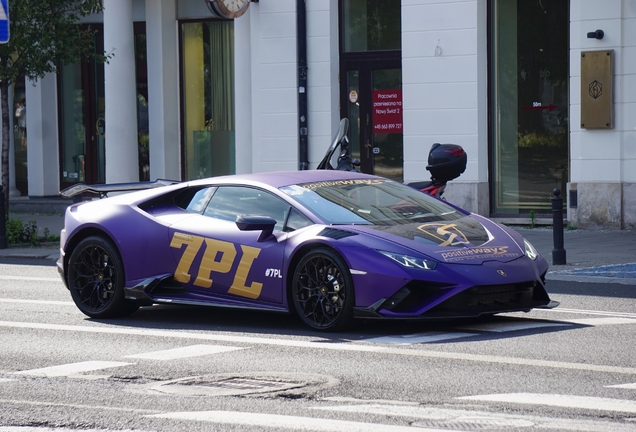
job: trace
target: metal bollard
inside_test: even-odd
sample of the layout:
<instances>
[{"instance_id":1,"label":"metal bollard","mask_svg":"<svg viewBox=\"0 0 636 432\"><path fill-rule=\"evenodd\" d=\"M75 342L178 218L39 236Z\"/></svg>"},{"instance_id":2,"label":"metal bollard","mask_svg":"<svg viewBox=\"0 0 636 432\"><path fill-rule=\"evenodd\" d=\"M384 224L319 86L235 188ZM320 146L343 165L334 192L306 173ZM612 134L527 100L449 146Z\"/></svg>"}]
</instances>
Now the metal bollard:
<instances>
[{"instance_id":1,"label":"metal bollard","mask_svg":"<svg viewBox=\"0 0 636 432\"><path fill-rule=\"evenodd\" d=\"M7 241L6 228L7 218L5 210L5 195L2 187L0 184L0 249L7 249Z\"/></svg>"},{"instance_id":2,"label":"metal bollard","mask_svg":"<svg viewBox=\"0 0 636 432\"><path fill-rule=\"evenodd\" d=\"M564 248L564 238L563 215L563 200L560 195L561 195L560 189L555 188L553 192L552 202L553 224L553 236L554 248L552 252L552 265L566 265L566 252Z\"/></svg>"}]
</instances>

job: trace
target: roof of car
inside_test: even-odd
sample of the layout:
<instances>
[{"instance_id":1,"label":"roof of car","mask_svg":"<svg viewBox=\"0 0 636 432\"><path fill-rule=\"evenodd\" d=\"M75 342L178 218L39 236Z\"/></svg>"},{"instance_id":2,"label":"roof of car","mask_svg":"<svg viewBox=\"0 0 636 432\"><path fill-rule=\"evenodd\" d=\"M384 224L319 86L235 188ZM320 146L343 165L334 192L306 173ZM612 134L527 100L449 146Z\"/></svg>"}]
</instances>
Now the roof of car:
<instances>
[{"instance_id":1,"label":"roof of car","mask_svg":"<svg viewBox=\"0 0 636 432\"><path fill-rule=\"evenodd\" d=\"M222 183L226 184L231 183L265 184L271 187L276 188L297 184L326 181L333 181L351 179L361 179L378 178L377 176L373 176L357 172L333 170L307 170L303 171L287 171L244 174L209 178L191 181L191 185Z\"/></svg>"}]
</instances>

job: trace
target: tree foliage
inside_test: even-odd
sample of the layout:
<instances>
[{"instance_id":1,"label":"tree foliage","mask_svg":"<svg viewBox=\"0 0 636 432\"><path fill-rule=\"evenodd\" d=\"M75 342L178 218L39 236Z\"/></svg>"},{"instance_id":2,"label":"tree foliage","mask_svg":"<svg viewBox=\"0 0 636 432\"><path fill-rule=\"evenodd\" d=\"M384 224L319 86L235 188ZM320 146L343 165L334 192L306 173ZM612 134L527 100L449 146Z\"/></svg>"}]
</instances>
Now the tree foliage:
<instances>
[{"instance_id":1,"label":"tree foliage","mask_svg":"<svg viewBox=\"0 0 636 432\"><path fill-rule=\"evenodd\" d=\"M31 81L43 78L47 73L56 72L59 66L71 63L77 63L91 58L102 62L108 60L104 53L96 53L94 49L94 31L88 26L80 26L80 21L83 17L101 11L101 0L18 0L11 2L9 9L10 41L0 45L0 83L2 118L2 150L1 154L2 176L2 183L5 193L5 209L8 214L8 188L9 168L9 113L8 88L22 75Z\"/></svg>"}]
</instances>

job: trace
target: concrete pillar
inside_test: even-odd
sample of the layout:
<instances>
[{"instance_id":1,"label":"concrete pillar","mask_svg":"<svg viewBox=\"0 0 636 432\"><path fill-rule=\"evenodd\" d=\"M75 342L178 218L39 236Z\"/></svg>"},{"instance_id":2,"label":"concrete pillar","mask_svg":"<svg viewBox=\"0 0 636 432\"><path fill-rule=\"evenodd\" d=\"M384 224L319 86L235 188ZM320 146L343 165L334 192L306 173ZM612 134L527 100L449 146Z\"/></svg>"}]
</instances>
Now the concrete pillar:
<instances>
[{"instance_id":1,"label":"concrete pillar","mask_svg":"<svg viewBox=\"0 0 636 432\"><path fill-rule=\"evenodd\" d=\"M251 25L259 13L258 3L251 3L246 15L234 21L234 35L235 99L235 112L243 114L235 116L235 170L236 174L251 173L252 169L253 148L252 143L252 81L253 77L252 70L252 36Z\"/></svg>"},{"instance_id":2,"label":"concrete pillar","mask_svg":"<svg viewBox=\"0 0 636 432\"><path fill-rule=\"evenodd\" d=\"M179 120L178 55L177 37L176 4L174 0L154 0L145 2L146 6L146 19L148 74L148 89L149 127L150 141L149 145L150 165L150 180L161 178L181 180Z\"/></svg>"},{"instance_id":3,"label":"concrete pillar","mask_svg":"<svg viewBox=\"0 0 636 432\"><path fill-rule=\"evenodd\" d=\"M104 65L105 83L105 135L106 141L105 145L106 183L135 182L139 181L138 142L137 129L137 113L136 106L137 102L135 68L133 18L132 0L103 0L104 10L103 14L104 24L104 48L106 53L113 54L109 61Z\"/></svg>"},{"instance_id":4,"label":"concrete pillar","mask_svg":"<svg viewBox=\"0 0 636 432\"><path fill-rule=\"evenodd\" d=\"M26 80L27 118L27 156L29 191L29 196L59 196L60 185L59 164L59 151L57 105L57 78L55 74L47 74L44 78L34 82Z\"/></svg>"}]
</instances>

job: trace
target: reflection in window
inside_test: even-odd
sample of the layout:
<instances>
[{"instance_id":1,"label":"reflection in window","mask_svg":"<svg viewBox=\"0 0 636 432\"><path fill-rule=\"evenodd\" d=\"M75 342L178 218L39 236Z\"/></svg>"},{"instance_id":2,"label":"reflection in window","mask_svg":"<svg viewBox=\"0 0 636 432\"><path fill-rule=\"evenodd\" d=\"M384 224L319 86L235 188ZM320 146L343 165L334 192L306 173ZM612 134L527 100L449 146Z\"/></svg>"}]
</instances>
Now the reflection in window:
<instances>
[{"instance_id":1,"label":"reflection in window","mask_svg":"<svg viewBox=\"0 0 636 432\"><path fill-rule=\"evenodd\" d=\"M495 0L493 11L493 52L494 64L492 72L493 134L493 178L492 182L493 212L500 214L519 214L539 211L550 212L552 192L555 187L565 190L569 175L568 135L569 79L569 0L539 2Z\"/></svg>"},{"instance_id":2,"label":"reflection in window","mask_svg":"<svg viewBox=\"0 0 636 432\"><path fill-rule=\"evenodd\" d=\"M344 51L349 52L384 50L401 50L401 5L399 1L391 0L343 0L343 19Z\"/></svg>"},{"instance_id":3,"label":"reflection in window","mask_svg":"<svg viewBox=\"0 0 636 432\"><path fill-rule=\"evenodd\" d=\"M265 191L253 188L236 186L225 186L217 189L204 212L203 215L223 220L235 222L238 215L262 215L269 216L277 221L275 229L282 230L290 205L284 201Z\"/></svg>"},{"instance_id":4,"label":"reflection in window","mask_svg":"<svg viewBox=\"0 0 636 432\"><path fill-rule=\"evenodd\" d=\"M82 86L81 66L77 64L68 64L61 67L59 86L60 90L61 145L63 181L75 183L85 181L85 174L86 136L84 116L85 110L84 92Z\"/></svg>"},{"instance_id":5,"label":"reflection in window","mask_svg":"<svg viewBox=\"0 0 636 432\"><path fill-rule=\"evenodd\" d=\"M185 165L185 179L194 179L235 173L234 67L234 30L232 20L191 23L182 24L183 82Z\"/></svg>"}]
</instances>

